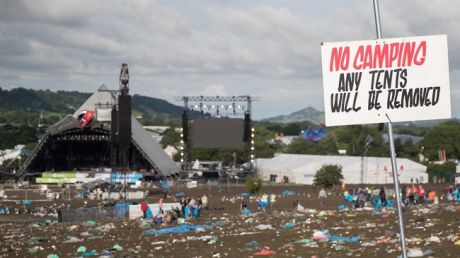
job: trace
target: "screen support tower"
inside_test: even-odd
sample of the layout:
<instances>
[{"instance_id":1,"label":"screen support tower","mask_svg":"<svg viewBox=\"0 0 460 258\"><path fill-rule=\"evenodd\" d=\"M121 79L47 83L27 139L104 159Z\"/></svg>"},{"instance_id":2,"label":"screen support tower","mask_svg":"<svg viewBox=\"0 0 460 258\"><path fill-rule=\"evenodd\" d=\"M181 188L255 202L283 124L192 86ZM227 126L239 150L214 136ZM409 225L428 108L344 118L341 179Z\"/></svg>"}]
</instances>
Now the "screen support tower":
<instances>
[{"instance_id":1,"label":"screen support tower","mask_svg":"<svg viewBox=\"0 0 460 258\"><path fill-rule=\"evenodd\" d=\"M246 142L250 171L254 172L256 167L255 160L256 155L255 144L255 130L251 125L252 105L254 101L259 101L260 97L245 95L240 96L181 96L173 98L177 101L183 101L184 108L182 117L181 140L180 150L182 171L185 172L191 170L191 159L189 130L188 121L192 111L199 111L202 117L208 114L213 113L219 116L228 111L235 116L242 111L244 115L245 122L244 129L244 141Z\"/></svg>"},{"instance_id":2,"label":"screen support tower","mask_svg":"<svg viewBox=\"0 0 460 258\"><path fill-rule=\"evenodd\" d=\"M129 94L129 72L127 64L122 64L119 79L119 88L117 105L114 105L112 109L111 130L111 158L112 168L118 169L123 173L124 179L125 198L126 198L127 180L127 172L129 169L129 157L131 145L131 97Z\"/></svg>"}]
</instances>

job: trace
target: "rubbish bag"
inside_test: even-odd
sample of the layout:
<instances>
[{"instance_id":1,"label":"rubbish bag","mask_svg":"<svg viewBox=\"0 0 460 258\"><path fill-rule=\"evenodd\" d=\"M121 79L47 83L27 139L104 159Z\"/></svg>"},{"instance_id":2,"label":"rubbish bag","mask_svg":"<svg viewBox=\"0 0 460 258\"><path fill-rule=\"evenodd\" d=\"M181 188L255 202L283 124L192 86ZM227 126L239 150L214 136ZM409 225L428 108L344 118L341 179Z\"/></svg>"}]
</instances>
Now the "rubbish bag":
<instances>
[{"instance_id":1,"label":"rubbish bag","mask_svg":"<svg viewBox=\"0 0 460 258\"><path fill-rule=\"evenodd\" d=\"M423 257L423 251L421 249L417 248L410 248L408 251L407 256L410 257Z\"/></svg>"},{"instance_id":2,"label":"rubbish bag","mask_svg":"<svg viewBox=\"0 0 460 258\"><path fill-rule=\"evenodd\" d=\"M193 217L199 217L200 215L200 209L196 208L193 208L192 211Z\"/></svg>"},{"instance_id":3,"label":"rubbish bag","mask_svg":"<svg viewBox=\"0 0 460 258\"><path fill-rule=\"evenodd\" d=\"M96 221L92 220L87 220L86 223L88 225L96 225Z\"/></svg>"},{"instance_id":4,"label":"rubbish bag","mask_svg":"<svg viewBox=\"0 0 460 258\"><path fill-rule=\"evenodd\" d=\"M257 256L265 256L272 255L276 254L276 252L266 249L261 249L260 251L255 253L254 255Z\"/></svg>"},{"instance_id":5,"label":"rubbish bag","mask_svg":"<svg viewBox=\"0 0 460 258\"><path fill-rule=\"evenodd\" d=\"M91 250L93 251L86 252L81 255L84 257L92 257L97 255L97 254L95 250Z\"/></svg>"},{"instance_id":6,"label":"rubbish bag","mask_svg":"<svg viewBox=\"0 0 460 258\"><path fill-rule=\"evenodd\" d=\"M313 235L312 239L314 240L323 241L327 241L325 242L329 241L329 235L330 235L328 230L324 230L322 231L315 231L313 234Z\"/></svg>"},{"instance_id":7,"label":"rubbish bag","mask_svg":"<svg viewBox=\"0 0 460 258\"><path fill-rule=\"evenodd\" d=\"M168 228L165 228L157 230L153 229L144 231L144 234L153 235L157 235L175 233L184 233L194 231L201 231L205 229L210 228L210 226L200 225L180 225L180 226Z\"/></svg>"},{"instance_id":8,"label":"rubbish bag","mask_svg":"<svg viewBox=\"0 0 460 258\"><path fill-rule=\"evenodd\" d=\"M116 250L117 251L122 251L123 249L123 247L121 245L117 244L115 244L112 248Z\"/></svg>"},{"instance_id":9,"label":"rubbish bag","mask_svg":"<svg viewBox=\"0 0 460 258\"><path fill-rule=\"evenodd\" d=\"M32 200L22 200L22 205L31 205L32 204Z\"/></svg>"},{"instance_id":10,"label":"rubbish bag","mask_svg":"<svg viewBox=\"0 0 460 258\"><path fill-rule=\"evenodd\" d=\"M87 251L87 248L84 246L79 246L76 251L78 253L83 253Z\"/></svg>"},{"instance_id":11,"label":"rubbish bag","mask_svg":"<svg viewBox=\"0 0 460 258\"><path fill-rule=\"evenodd\" d=\"M291 190L285 190L280 194L284 197L294 195L296 194L296 192Z\"/></svg>"},{"instance_id":12,"label":"rubbish bag","mask_svg":"<svg viewBox=\"0 0 460 258\"><path fill-rule=\"evenodd\" d=\"M258 247L260 246L260 242L259 244L258 242L253 240L254 241L249 242L244 245L247 247Z\"/></svg>"},{"instance_id":13,"label":"rubbish bag","mask_svg":"<svg viewBox=\"0 0 460 258\"><path fill-rule=\"evenodd\" d=\"M186 220L189 216L189 208L188 207L184 207L184 217Z\"/></svg>"},{"instance_id":14,"label":"rubbish bag","mask_svg":"<svg viewBox=\"0 0 460 258\"><path fill-rule=\"evenodd\" d=\"M347 237L331 235L330 234L329 239L330 241L335 242L342 242L355 243L359 241L360 239L361 238L357 236Z\"/></svg>"},{"instance_id":15,"label":"rubbish bag","mask_svg":"<svg viewBox=\"0 0 460 258\"><path fill-rule=\"evenodd\" d=\"M247 208L244 208L242 212L242 213L246 215L252 213L252 211Z\"/></svg>"},{"instance_id":16,"label":"rubbish bag","mask_svg":"<svg viewBox=\"0 0 460 258\"><path fill-rule=\"evenodd\" d=\"M300 244L308 244L312 242L312 240L307 238L306 238L299 240L295 241L295 243Z\"/></svg>"},{"instance_id":17,"label":"rubbish bag","mask_svg":"<svg viewBox=\"0 0 460 258\"><path fill-rule=\"evenodd\" d=\"M284 224L284 229L292 229L295 225L291 223L288 223Z\"/></svg>"},{"instance_id":18,"label":"rubbish bag","mask_svg":"<svg viewBox=\"0 0 460 258\"><path fill-rule=\"evenodd\" d=\"M217 236L215 236L207 243L210 244L214 244L218 243L219 239Z\"/></svg>"},{"instance_id":19,"label":"rubbish bag","mask_svg":"<svg viewBox=\"0 0 460 258\"><path fill-rule=\"evenodd\" d=\"M146 213L146 218L148 219L152 219L153 217L153 216L152 212L150 208L147 208Z\"/></svg>"}]
</instances>

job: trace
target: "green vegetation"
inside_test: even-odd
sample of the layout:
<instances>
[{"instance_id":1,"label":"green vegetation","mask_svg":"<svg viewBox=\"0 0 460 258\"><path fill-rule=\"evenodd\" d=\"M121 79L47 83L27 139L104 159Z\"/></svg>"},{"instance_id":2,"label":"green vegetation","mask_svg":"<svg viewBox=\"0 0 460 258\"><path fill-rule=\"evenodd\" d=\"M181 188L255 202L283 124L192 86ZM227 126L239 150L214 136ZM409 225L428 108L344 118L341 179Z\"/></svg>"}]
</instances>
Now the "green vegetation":
<instances>
[{"instance_id":1,"label":"green vegetation","mask_svg":"<svg viewBox=\"0 0 460 258\"><path fill-rule=\"evenodd\" d=\"M259 178L254 178L251 176L247 176L246 179L246 185L248 189L248 190L251 194L255 194L259 193L262 189L262 180Z\"/></svg>"},{"instance_id":2,"label":"green vegetation","mask_svg":"<svg viewBox=\"0 0 460 258\"><path fill-rule=\"evenodd\" d=\"M16 129L10 130L0 130L0 149L11 149L15 146L19 144L24 144L24 145L32 143L37 142L37 139L35 135L36 134L36 130L34 128L26 126L21 126Z\"/></svg>"},{"instance_id":3,"label":"green vegetation","mask_svg":"<svg viewBox=\"0 0 460 258\"><path fill-rule=\"evenodd\" d=\"M180 141L180 135L179 133L175 131L174 127L170 127L164 131L163 136L160 142L160 143L164 149L165 148L169 145L173 146L177 146Z\"/></svg>"},{"instance_id":4,"label":"green vegetation","mask_svg":"<svg viewBox=\"0 0 460 258\"><path fill-rule=\"evenodd\" d=\"M63 91L37 90L21 88L17 88L9 90L3 90L0 86L0 123L8 123L18 125L23 125L36 126L42 113L44 117L42 123L49 126L57 122L67 115L72 113L87 100L91 93L83 93L75 91ZM132 100L133 106L133 114L142 115L141 123L145 125L178 125L183 108L172 104L164 100L140 95L134 95ZM193 111L191 115L197 115Z\"/></svg>"},{"instance_id":5,"label":"green vegetation","mask_svg":"<svg viewBox=\"0 0 460 258\"><path fill-rule=\"evenodd\" d=\"M342 167L338 165L323 165L316 173L314 180L314 184L318 186L321 186L329 188L338 185L340 185L343 179L342 171Z\"/></svg>"},{"instance_id":6,"label":"green vegetation","mask_svg":"<svg viewBox=\"0 0 460 258\"><path fill-rule=\"evenodd\" d=\"M431 164L427 166L427 172L429 176L429 181L433 183L433 178L435 177L438 179L445 179L446 182L450 182L454 181L455 177L456 169L456 163L452 162L447 162L444 164Z\"/></svg>"},{"instance_id":7,"label":"green vegetation","mask_svg":"<svg viewBox=\"0 0 460 258\"><path fill-rule=\"evenodd\" d=\"M385 130L379 131L375 125L361 125L334 127L327 128L327 135L316 143L307 140L297 139L289 145L285 145L275 137L278 132L287 135L298 136L302 130L306 130L309 122L276 123L266 121L260 122L254 121L255 133L255 153L257 158L271 158L277 153L338 155L338 150L346 150L347 155L358 156L364 155L368 156L389 157L389 146L385 144L382 136ZM33 144L37 142L37 132L36 127L40 123L47 127L59 121L68 114L72 114L91 94L74 91L62 91L36 90L20 88L9 90L0 89L0 123L8 123L14 127L0 129L0 149L11 148L18 144ZM448 159L460 159L460 125L458 121L453 120L438 124L399 123L395 125L395 133L425 137L421 142L395 140L395 148L398 157L407 158L417 161L420 151L429 161L438 160L438 150L445 150ZM138 95L134 95L132 100L133 106L133 113L143 125L165 125L170 127L165 133L161 143L163 147L170 145L177 146L180 140L179 134L172 129L180 126L182 107L170 103L164 100ZM192 159L209 160L222 160L227 164L233 164L235 155L237 163L241 164L248 161L248 150L191 149ZM292 121L304 115L319 115L318 111L308 108L300 112L293 113ZM189 118L197 117L198 112L191 112ZM366 146L366 141L370 136L373 141ZM180 160L180 155L175 157Z\"/></svg>"},{"instance_id":8,"label":"green vegetation","mask_svg":"<svg viewBox=\"0 0 460 258\"><path fill-rule=\"evenodd\" d=\"M448 122L433 127L426 132L424 139L420 143L424 148L424 156L430 160L438 160L438 150L445 150L448 159L456 159L460 158L460 124L457 122Z\"/></svg>"}]
</instances>

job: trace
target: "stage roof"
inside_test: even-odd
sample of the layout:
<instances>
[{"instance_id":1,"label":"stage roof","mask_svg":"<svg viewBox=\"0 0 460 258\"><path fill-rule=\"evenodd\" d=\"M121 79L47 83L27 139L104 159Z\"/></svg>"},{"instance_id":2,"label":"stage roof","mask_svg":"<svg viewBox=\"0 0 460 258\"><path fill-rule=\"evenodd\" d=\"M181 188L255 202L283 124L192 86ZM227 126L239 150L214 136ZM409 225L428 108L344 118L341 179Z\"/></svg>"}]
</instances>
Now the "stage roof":
<instances>
[{"instance_id":1,"label":"stage roof","mask_svg":"<svg viewBox=\"0 0 460 258\"><path fill-rule=\"evenodd\" d=\"M156 171L163 176L172 176L178 174L180 170L179 166L170 158L162 148L160 144L155 141L137 120L133 115L131 121L132 131L132 142L136 147L144 156ZM103 85L94 93L75 111L73 115L69 115L54 125L49 127L46 134L26 161L20 171L20 173L26 171L28 165L32 162L28 159L33 159L38 148L44 144L49 136L69 129L80 128L77 118L82 111L89 110L95 110L101 106L106 108L117 103L115 91L110 91ZM99 122L94 123L103 129L110 130L109 123L104 124Z\"/></svg>"}]
</instances>

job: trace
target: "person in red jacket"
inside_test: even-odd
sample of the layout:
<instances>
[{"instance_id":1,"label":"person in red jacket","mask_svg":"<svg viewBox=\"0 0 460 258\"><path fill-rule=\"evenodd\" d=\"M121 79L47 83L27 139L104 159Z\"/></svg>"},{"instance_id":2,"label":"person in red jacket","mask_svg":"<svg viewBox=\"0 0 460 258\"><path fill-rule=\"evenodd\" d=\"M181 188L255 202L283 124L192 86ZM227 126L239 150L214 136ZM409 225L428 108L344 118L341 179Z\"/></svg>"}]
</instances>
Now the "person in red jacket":
<instances>
[{"instance_id":1,"label":"person in red jacket","mask_svg":"<svg viewBox=\"0 0 460 258\"><path fill-rule=\"evenodd\" d=\"M425 201L425 190L422 185L419 185L417 193L419 198L419 203L422 203L422 205Z\"/></svg>"},{"instance_id":2,"label":"person in red jacket","mask_svg":"<svg viewBox=\"0 0 460 258\"><path fill-rule=\"evenodd\" d=\"M141 207L141 209L143 213L143 218L146 218L146 214L148 207L147 203L143 201L142 201L140 205Z\"/></svg>"}]
</instances>

